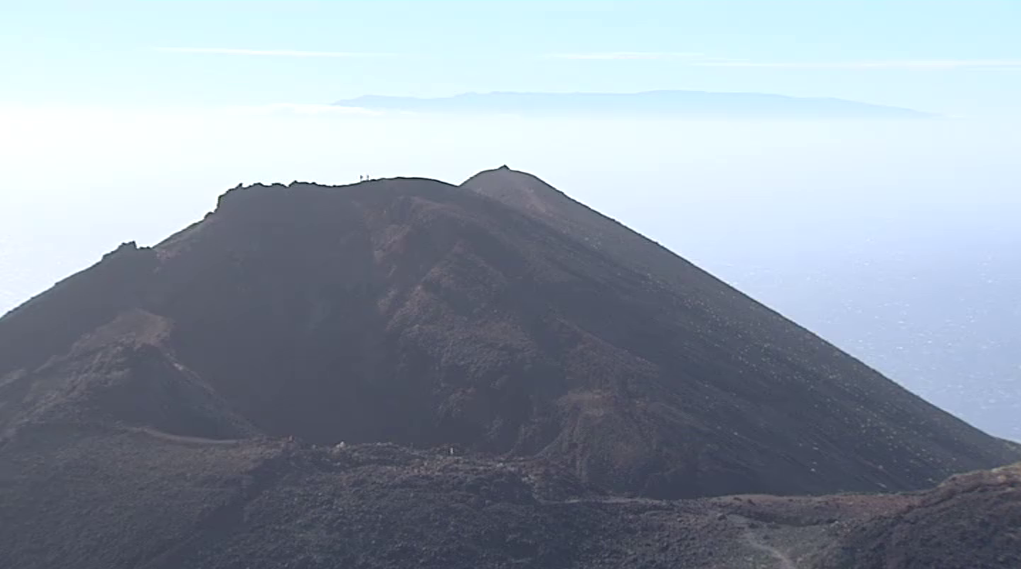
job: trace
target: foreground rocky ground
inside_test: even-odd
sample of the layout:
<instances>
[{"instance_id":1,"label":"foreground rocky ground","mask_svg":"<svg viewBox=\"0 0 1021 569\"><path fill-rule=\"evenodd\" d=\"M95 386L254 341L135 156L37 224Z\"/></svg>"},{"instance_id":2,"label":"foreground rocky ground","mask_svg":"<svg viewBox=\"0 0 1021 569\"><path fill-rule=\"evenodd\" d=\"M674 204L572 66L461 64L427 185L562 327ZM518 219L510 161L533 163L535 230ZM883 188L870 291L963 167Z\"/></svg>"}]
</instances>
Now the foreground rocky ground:
<instances>
[{"instance_id":1,"label":"foreground rocky ground","mask_svg":"<svg viewBox=\"0 0 1021 569\"><path fill-rule=\"evenodd\" d=\"M0 553L4 566L24 568L311 568L668 567L811 569L1017 567L1021 521L1021 469L1014 467L956 477L934 490L911 494L790 497L751 495L669 501L606 494L580 483L576 477L537 462L451 455L449 449L414 450L386 444L325 447L285 440L206 440L137 429L76 428L74 434L52 426L7 440L0 452L0 523L5 528Z\"/></svg>"}]
</instances>

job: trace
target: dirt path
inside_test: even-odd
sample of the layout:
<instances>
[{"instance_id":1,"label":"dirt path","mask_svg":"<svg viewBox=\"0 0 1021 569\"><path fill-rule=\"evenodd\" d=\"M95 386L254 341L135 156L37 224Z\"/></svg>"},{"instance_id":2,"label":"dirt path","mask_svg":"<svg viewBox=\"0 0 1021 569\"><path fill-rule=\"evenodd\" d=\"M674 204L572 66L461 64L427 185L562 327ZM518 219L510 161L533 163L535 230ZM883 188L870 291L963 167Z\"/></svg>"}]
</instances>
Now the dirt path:
<instances>
[{"instance_id":1,"label":"dirt path","mask_svg":"<svg viewBox=\"0 0 1021 569\"><path fill-rule=\"evenodd\" d=\"M740 516L731 516L731 520L736 522L738 529L744 528L741 538L747 546L755 550L766 554L776 560L776 569L799 569L795 563L787 553L765 541L760 534L749 526L752 521ZM572 504L587 503L616 504L664 504L663 501L645 498L635 498L609 496L603 497L577 498L548 503ZM705 515L713 517L718 516L719 512L709 512Z\"/></svg>"},{"instance_id":2,"label":"dirt path","mask_svg":"<svg viewBox=\"0 0 1021 569\"><path fill-rule=\"evenodd\" d=\"M744 533L744 538L749 546L757 550L767 553L777 560L779 569L797 569L792 559L782 551L771 545L762 541L756 533L749 529Z\"/></svg>"},{"instance_id":3,"label":"dirt path","mask_svg":"<svg viewBox=\"0 0 1021 569\"><path fill-rule=\"evenodd\" d=\"M239 444L244 441L240 439L213 439L169 434L161 431L145 427L136 427L127 429L131 431L145 434L152 437L172 442L201 445L230 446Z\"/></svg>"},{"instance_id":4,"label":"dirt path","mask_svg":"<svg viewBox=\"0 0 1021 569\"><path fill-rule=\"evenodd\" d=\"M601 497L577 498L573 498L565 500L553 501L546 503L567 504L580 504L587 503L610 504L644 504L659 505L669 503L669 502L661 500L646 498L637 498L627 497L609 496Z\"/></svg>"}]
</instances>

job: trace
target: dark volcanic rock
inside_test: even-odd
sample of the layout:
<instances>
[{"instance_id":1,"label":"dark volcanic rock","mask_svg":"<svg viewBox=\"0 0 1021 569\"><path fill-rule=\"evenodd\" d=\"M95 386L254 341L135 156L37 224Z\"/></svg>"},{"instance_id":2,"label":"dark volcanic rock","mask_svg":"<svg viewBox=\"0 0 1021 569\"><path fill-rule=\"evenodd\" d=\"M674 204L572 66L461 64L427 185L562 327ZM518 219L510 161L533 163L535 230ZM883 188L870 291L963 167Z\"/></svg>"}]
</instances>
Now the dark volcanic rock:
<instances>
[{"instance_id":1,"label":"dark volcanic rock","mask_svg":"<svg viewBox=\"0 0 1021 569\"><path fill-rule=\"evenodd\" d=\"M151 249L128 244L0 319L0 567L41 568L473 567L760 567L784 563L807 567L911 567L912 547L949 535L961 547L986 547L985 567L1009 567L1016 535L993 530L1016 522L1013 470L960 478L929 494L888 496L742 497L663 502L654 498L765 492L778 494L920 489L955 472L1004 464L1021 456L1018 447L989 437L920 400L855 360L648 240L571 200L534 177L504 167L475 177L461 187L420 179L381 180L342 188L304 184L240 187L223 194L214 213ZM951 568L962 558L932 556L932 566Z\"/></svg>"},{"instance_id":2,"label":"dark volcanic rock","mask_svg":"<svg viewBox=\"0 0 1021 569\"><path fill-rule=\"evenodd\" d=\"M45 422L115 422L196 437L292 436L317 444L385 442L421 447L454 446L467 452L538 458L569 469L586 483L614 490L661 497L706 496L741 492L800 493L913 489L928 486L955 472L1003 464L1017 458L1017 451L934 408L843 353L636 233L583 207L530 175L503 168L474 177L462 188L424 179L385 180L339 188L300 184L236 188L223 195L213 215L149 250L129 245L0 319L0 429L9 434Z\"/></svg>"},{"instance_id":3,"label":"dark volcanic rock","mask_svg":"<svg viewBox=\"0 0 1021 569\"><path fill-rule=\"evenodd\" d=\"M343 449L314 449L303 445L256 440L224 441L172 436L148 430L80 427L36 429L31 437L13 441L5 451L0 490L0 523L4 529L0 558L3 566L24 569L71 567L81 568L216 569L300 567L305 569L422 567L431 569L525 567L578 568L703 566L734 548L734 529L713 521L709 506L620 502L584 493L566 501L558 495L577 490L577 483L522 462L499 463L387 445L348 446Z\"/></svg>"},{"instance_id":4,"label":"dark volcanic rock","mask_svg":"<svg viewBox=\"0 0 1021 569\"><path fill-rule=\"evenodd\" d=\"M825 569L953 569L965 568L1013 569L1021 566L1021 464L1013 466L955 476L936 488L919 495L907 506L893 513L869 519L855 526L854 530L834 545L819 567Z\"/></svg>"}]
</instances>

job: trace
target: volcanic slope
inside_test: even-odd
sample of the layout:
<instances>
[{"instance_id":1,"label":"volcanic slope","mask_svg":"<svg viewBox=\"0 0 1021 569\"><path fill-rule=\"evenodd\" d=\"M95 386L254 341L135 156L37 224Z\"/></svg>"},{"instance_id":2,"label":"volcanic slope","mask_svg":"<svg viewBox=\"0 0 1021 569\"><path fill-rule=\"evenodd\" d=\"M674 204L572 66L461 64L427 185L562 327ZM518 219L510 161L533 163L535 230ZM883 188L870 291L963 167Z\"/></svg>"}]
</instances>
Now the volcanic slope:
<instances>
[{"instance_id":1,"label":"volcanic slope","mask_svg":"<svg viewBox=\"0 0 1021 569\"><path fill-rule=\"evenodd\" d=\"M389 442L419 449L441 447L483 456L530 460L571 473L583 485L648 497L697 497L749 492L783 494L916 489L929 486L956 472L997 466L1018 459L1018 451L935 408L850 357L660 247L567 198L530 175L504 169L482 174L462 188L426 179L379 180L341 188L304 184L240 187L223 194L213 214L152 248L124 247L0 318L0 454L61 441L62 433L125 428L188 440L252 441L289 437L316 444Z\"/></svg>"}]
</instances>

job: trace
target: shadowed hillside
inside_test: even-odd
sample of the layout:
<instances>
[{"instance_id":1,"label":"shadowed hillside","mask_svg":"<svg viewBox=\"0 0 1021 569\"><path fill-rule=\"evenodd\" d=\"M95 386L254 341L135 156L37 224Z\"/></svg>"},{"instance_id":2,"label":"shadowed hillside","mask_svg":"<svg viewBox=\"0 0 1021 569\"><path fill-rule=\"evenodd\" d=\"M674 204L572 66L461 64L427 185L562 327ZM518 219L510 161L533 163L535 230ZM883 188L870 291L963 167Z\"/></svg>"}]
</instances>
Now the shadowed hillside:
<instances>
[{"instance_id":1,"label":"shadowed hillside","mask_svg":"<svg viewBox=\"0 0 1021 569\"><path fill-rule=\"evenodd\" d=\"M1019 450L936 409L850 357L645 238L569 199L533 176L504 168L480 174L460 187L425 179L380 180L341 188L304 184L240 187L223 194L213 214L150 249L129 243L0 319L0 521L14 532L0 546L0 565L22 567L311 567L354 566L501 567L513 562L554 567L673 566L753 566L761 560L810 559L822 546L847 536L825 520L841 518L865 528L872 517L897 510L906 498L741 498L668 503L657 500L757 493L785 495L922 489L958 472L1002 465L1021 457Z\"/></svg>"},{"instance_id":2,"label":"shadowed hillside","mask_svg":"<svg viewBox=\"0 0 1021 569\"><path fill-rule=\"evenodd\" d=\"M397 179L337 188L301 184L239 188L222 196L215 214L149 250L126 245L95 266L14 311L0 322L1 421L8 432L42 420L122 421L184 435L233 438L254 432L317 442L392 442L421 447L457 445L473 452L544 459L566 466L590 483L621 491L671 497L751 492L784 493L911 489L933 484L954 472L1003 464L1014 456L1002 444L923 402L871 370L653 243L574 202L532 176L504 169L479 175L464 185L497 200L431 180Z\"/></svg>"}]
</instances>

